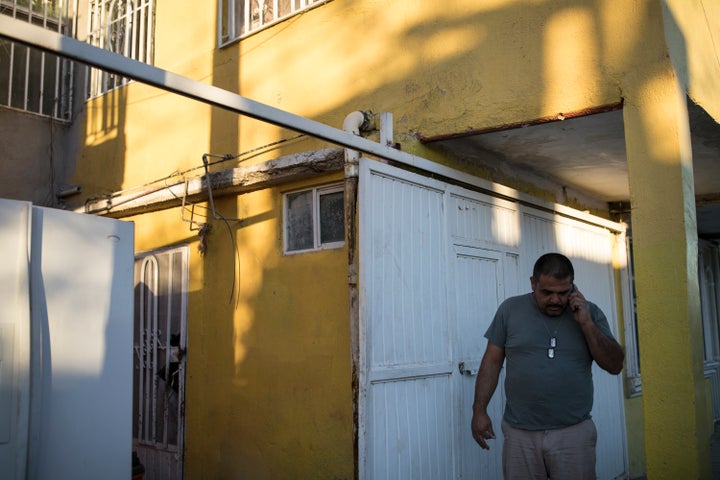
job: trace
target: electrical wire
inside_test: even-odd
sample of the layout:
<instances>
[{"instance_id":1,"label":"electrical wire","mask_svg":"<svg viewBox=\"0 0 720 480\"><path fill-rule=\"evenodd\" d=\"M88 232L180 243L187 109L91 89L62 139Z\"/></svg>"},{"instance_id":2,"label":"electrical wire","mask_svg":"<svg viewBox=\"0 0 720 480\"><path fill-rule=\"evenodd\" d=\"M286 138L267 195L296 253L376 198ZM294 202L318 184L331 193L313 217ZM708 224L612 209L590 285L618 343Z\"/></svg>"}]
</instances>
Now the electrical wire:
<instances>
[{"instance_id":1,"label":"electrical wire","mask_svg":"<svg viewBox=\"0 0 720 480\"><path fill-rule=\"evenodd\" d=\"M125 189L116 191L109 194L91 197L86 200L86 204L101 200L109 200L113 198L140 190L156 185L161 182L165 182L165 184L150 192L151 193L165 189L168 185L166 181L185 176L200 169L205 169L205 164L199 166L195 166L182 171L177 170L163 177L138 185ZM218 159L217 161L209 162L207 166L212 166L235 160L244 161L254 157L259 152L263 152L273 147L307 136L308 135L302 134L272 142L237 154L203 154Z\"/></svg>"}]
</instances>

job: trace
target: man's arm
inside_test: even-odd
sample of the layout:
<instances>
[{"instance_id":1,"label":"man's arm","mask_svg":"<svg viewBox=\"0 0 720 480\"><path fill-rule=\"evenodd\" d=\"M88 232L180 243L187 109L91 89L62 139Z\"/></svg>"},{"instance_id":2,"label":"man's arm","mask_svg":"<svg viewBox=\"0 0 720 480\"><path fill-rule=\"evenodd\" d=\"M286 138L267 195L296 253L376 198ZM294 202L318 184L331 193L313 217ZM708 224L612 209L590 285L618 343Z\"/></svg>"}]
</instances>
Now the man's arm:
<instances>
[{"instance_id":1,"label":"man's arm","mask_svg":"<svg viewBox=\"0 0 720 480\"><path fill-rule=\"evenodd\" d=\"M612 338L607 336L600 330L591 317L588 304L582 293L581 294L577 289L571 294L569 302L574 314L575 320L580 326L585 338L592 357L599 366L611 374L616 375L620 373L623 367L624 359L624 353L621 346Z\"/></svg>"},{"instance_id":2,"label":"man's arm","mask_svg":"<svg viewBox=\"0 0 720 480\"><path fill-rule=\"evenodd\" d=\"M471 424L472 434L477 443L484 449L489 449L486 439L495 439L491 418L487 415L487 407L494 392L497 386L499 375L505 356L504 349L503 349L489 342L482 360L476 380L473 408L473 415Z\"/></svg>"}]
</instances>

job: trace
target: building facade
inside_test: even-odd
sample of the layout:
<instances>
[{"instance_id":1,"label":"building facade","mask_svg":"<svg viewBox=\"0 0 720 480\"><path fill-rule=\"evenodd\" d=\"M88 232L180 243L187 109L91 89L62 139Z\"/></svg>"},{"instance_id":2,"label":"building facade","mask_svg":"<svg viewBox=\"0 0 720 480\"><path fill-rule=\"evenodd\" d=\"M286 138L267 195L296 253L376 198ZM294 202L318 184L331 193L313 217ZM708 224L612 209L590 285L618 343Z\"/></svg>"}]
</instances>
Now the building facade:
<instances>
[{"instance_id":1,"label":"building facade","mask_svg":"<svg viewBox=\"0 0 720 480\"><path fill-rule=\"evenodd\" d=\"M129 78L128 70L102 71L2 39L7 68L0 78L0 140L5 146L0 195L135 223L135 324L134 447L148 470L170 478L448 478L497 473L497 461L466 441L467 387L483 349L484 323L502 298L526 290L532 260L545 250L559 250L571 256L589 298L602 305L627 353L626 368L619 378L596 373L596 412L600 433L599 478L710 477L709 437L720 410L718 319L718 231L711 225L720 187L712 181L719 150L720 66L716 47L720 10L709 1L633 0L622 5L592 0L471 2L346 0L310 1L174 0L45 2L0 0L2 13L189 79L183 96L161 77L154 86ZM297 116L386 146L387 154L354 151L293 124ZM239 116L245 98L290 115L286 125L266 120L261 110ZM193 95L192 81L230 92L215 104Z\"/></svg>"}]
</instances>

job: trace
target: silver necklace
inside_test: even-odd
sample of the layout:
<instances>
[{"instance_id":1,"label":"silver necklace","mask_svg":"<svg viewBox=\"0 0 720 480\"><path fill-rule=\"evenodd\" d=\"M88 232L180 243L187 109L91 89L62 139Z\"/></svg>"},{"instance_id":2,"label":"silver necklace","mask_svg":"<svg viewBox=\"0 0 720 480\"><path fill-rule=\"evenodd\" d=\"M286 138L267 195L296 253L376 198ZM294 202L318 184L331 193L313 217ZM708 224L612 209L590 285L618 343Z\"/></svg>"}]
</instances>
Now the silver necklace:
<instances>
[{"instance_id":1,"label":"silver necklace","mask_svg":"<svg viewBox=\"0 0 720 480\"><path fill-rule=\"evenodd\" d=\"M547 355L549 359L555 359L555 349L557 345L557 333L558 329L556 324L555 330L551 335L549 327L548 329L546 321L543 317L543 324L549 336L549 347L547 350Z\"/></svg>"}]
</instances>

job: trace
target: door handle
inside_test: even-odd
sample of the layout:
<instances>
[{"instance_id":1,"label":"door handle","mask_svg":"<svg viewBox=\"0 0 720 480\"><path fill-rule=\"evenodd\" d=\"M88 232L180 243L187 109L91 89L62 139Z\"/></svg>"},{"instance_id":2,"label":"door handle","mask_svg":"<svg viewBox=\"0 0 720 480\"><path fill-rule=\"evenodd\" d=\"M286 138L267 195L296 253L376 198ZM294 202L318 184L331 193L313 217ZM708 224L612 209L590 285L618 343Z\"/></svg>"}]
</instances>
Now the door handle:
<instances>
[{"instance_id":1,"label":"door handle","mask_svg":"<svg viewBox=\"0 0 720 480\"><path fill-rule=\"evenodd\" d=\"M460 362L458 366L459 370L462 375L473 376L477 375L478 371L478 368L467 368L465 364L465 362Z\"/></svg>"}]
</instances>

